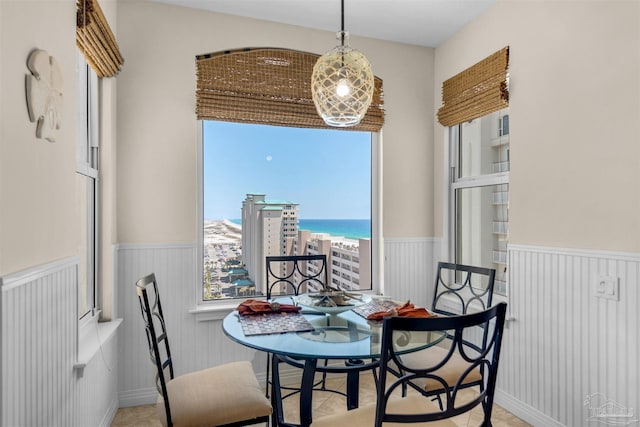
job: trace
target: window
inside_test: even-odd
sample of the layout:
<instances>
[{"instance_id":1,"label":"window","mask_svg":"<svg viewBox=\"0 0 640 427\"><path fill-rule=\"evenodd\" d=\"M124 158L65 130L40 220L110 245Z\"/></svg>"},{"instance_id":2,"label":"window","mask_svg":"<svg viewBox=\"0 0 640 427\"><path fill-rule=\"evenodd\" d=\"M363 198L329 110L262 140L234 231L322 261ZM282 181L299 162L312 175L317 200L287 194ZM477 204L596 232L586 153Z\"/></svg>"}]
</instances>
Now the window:
<instances>
[{"instance_id":1,"label":"window","mask_svg":"<svg viewBox=\"0 0 640 427\"><path fill-rule=\"evenodd\" d=\"M81 252L79 279L78 314L80 318L93 311L97 304L96 297L98 240L97 235L98 220L97 216L98 190L97 180L98 174L98 83L96 74L87 64L83 55L78 52L78 103L77 180L78 192L81 196L82 203L79 204L81 223Z\"/></svg>"},{"instance_id":2,"label":"window","mask_svg":"<svg viewBox=\"0 0 640 427\"><path fill-rule=\"evenodd\" d=\"M372 290L377 266L377 252L371 242L377 239L377 216L371 206L377 206L377 133L258 125L202 120L201 139L201 239L199 259L201 263L202 281L199 293L199 303L265 295L265 257L272 255L303 255L326 254L328 265L334 265L328 272L328 281L348 290ZM338 260L346 254L360 260L355 274L347 265L344 269Z\"/></svg>"},{"instance_id":3,"label":"window","mask_svg":"<svg viewBox=\"0 0 640 427\"><path fill-rule=\"evenodd\" d=\"M505 295L507 288L506 278L507 264L509 179L509 122L508 109L504 109L455 126L450 127L450 203L450 256L456 263L494 268L496 272L495 293Z\"/></svg>"}]
</instances>

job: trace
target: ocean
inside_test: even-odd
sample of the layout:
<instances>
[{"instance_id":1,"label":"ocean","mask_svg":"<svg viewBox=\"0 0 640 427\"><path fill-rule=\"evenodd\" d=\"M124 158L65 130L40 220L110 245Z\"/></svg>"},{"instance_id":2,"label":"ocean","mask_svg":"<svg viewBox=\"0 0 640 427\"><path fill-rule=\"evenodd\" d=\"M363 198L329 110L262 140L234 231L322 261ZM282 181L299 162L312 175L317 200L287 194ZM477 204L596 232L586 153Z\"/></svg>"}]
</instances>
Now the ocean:
<instances>
[{"instance_id":1,"label":"ocean","mask_svg":"<svg viewBox=\"0 0 640 427\"><path fill-rule=\"evenodd\" d=\"M308 230L314 233L326 233L335 236L342 236L350 239L371 238L371 221L368 219L299 219L299 230ZM231 219L230 221L241 226L241 219Z\"/></svg>"}]
</instances>

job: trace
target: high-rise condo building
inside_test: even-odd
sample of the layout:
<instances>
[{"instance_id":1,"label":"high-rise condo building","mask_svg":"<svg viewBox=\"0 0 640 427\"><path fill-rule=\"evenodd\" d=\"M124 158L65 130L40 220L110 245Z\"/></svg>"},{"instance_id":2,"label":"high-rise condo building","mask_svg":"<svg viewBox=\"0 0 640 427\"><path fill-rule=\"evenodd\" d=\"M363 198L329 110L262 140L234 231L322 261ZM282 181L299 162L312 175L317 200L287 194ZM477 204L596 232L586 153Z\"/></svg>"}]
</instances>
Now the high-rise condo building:
<instances>
[{"instance_id":1,"label":"high-rise condo building","mask_svg":"<svg viewBox=\"0 0 640 427\"><path fill-rule=\"evenodd\" d=\"M297 203L286 201L266 200L265 194L247 194L245 199L242 203L242 258L249 275L256 285L256 292L266 293L265 284L265 256L293 255L293 241L296 236L298 229Z\"/></svg>"},{"instance_id":2,"label":"high-rise condo building","mask_svg":"<svg viewBox=\"0 0 640 427\"><path fill-rule=\"evenodd\" d=\"M348 291L371 289L371 254L370 239L360 239L356 242L324 233L313 233L307 230L298 230L297 202L266 200L265 194L247 194L242 206L242 258L250 279L255 283L256 293L266 294L265 257L270 256L295 255L309 255L324 254L327 258L327 280L332 287ZM320 267L313 262L303 262L300 266L307 274L317 274ZM282 263L280 274L285 274L289 263ZM301 289L301 292L317 291L320 289ZM294 284L302 280L294 275ZM282 289L286 292L292 291Z\"/></svg>"},{"instance_id":3,"label":"high-rise condo building","mask_svg":"<svg viewBox=\"0 0 640 427\"><path fill-rule=\"evenodd\" d=\"M353 241L323 233L312 233L307 230L300 230L294 246L297 255L310 255L323 254L327 256L327 280L332 287L348 291L355 291L367 289L371 289L371 262L370 239L359 239L357 243ZM311 263L307 263L308 273L318 273L318 267ZM312 292L318 289L307 289Z\"/></svg>"}]
</instances>

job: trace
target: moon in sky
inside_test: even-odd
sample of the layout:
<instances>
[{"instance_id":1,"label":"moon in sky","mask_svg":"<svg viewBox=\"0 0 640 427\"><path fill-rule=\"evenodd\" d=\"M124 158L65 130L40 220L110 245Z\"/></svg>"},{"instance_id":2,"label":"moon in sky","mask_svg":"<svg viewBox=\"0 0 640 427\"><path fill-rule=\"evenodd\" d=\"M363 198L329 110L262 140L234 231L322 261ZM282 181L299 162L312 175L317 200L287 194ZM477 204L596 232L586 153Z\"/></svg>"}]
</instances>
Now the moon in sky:
<instances>
[{"instance_id":1,"label":"moon in sky","mask_svg":"<svg viewBox=\"0 0 640 427\"><path fill-rule=\"evenodd\" d=\"M266 161L270 162L272 160L272 156L271 155L267 155L266 157Z\"/></svg>"}]
</instances>

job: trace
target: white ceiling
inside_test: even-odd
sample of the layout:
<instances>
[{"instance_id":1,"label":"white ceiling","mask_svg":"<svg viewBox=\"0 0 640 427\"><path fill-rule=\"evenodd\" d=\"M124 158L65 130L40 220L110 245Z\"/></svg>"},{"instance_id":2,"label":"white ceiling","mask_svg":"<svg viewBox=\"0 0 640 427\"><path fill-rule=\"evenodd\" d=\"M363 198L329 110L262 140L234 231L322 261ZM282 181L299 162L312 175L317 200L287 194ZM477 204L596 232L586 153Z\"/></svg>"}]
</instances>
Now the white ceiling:
<instances>
[{"instance_id":1,"label":"white ceiling","mask_svg":"<svg viewBox=\"0 0 640 427\"><path fill-rule=\"evenodd\" d=\"M349 34L430 47L437 47L451 36L493 4L497 0L345 0L345 29ZM160 2L271 21L336 32L340 30L340 0L153 0Z\"/></svg>"}]
</instances>

